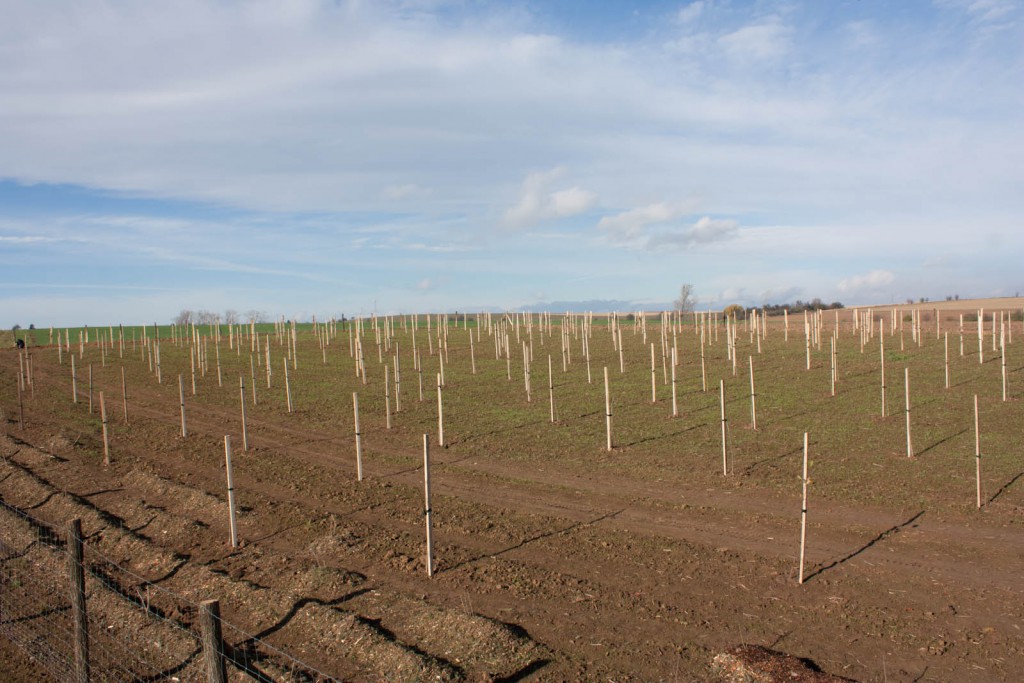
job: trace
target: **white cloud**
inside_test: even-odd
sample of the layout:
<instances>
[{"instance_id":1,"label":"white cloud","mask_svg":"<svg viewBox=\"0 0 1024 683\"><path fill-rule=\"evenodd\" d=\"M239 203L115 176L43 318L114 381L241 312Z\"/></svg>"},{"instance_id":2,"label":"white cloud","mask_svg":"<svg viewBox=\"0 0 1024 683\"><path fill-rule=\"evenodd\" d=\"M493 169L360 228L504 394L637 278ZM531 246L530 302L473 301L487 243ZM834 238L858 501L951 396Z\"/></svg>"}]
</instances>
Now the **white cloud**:
<instances>
[{"instance_id":1,"label":"white cloud","mask_svg":"<svg viewBox=\"0 0 1024 683\"><path fill-rule=\"evenodd\" d=\"M737 221L726 219L712 219L705 215L691 226L681 231L670 231L651 236L646 245L649 250L661 247L671 247L686 248L714 243L728 240L733 238L738 234L739 228Z\"/></svg>"},{"instance_id":2,"label":"white cloud","mask_svg":"<svg viewBox=\"0 0 1024 683\"><path fill-rule=\"evenodd\" d=\"M703 0L696 0L678 10L676 14L676 20L682 24L688 24L694 21L700 17L704 9L705 4Z\"/></svg>"},{"instance_id":3,"label":"white cloud","mask_svg":"<svg viewBox=\"0 0 1024 683\"><path fill-rule=\"evenodd\" d=\"M768 18L758 23L749 25L719 37L718 43L729 57L735 60L745 62L774 61L783 57L791 50L792 30L786 26L777 18Z\"/></svg>"},{"instance_id":4,"label":"white cloud","mask_svg":"<svg viewBox=\"0 0 1024 683\"><path fill-rule=\"evenodd\" d=\"M615 239L624 240L632 240L643 235L646 229L651 226L663 224L676 220L692 212L695 206L695 202L679 202L675 203L657 202L628 210L615 215L603 217L598 224L599 228L610 232Z\"/></svg>"},{"instance_id":5,"label":"white cloud","mask_svg":"<svg viewBox=\"0 0 1024 683\"><path fill-rule=\"evenodd\" d=\"M891 284L895 281L895 276L891 271L878 269L864 274L857 275L846 278L840 281L837 286L838 291L845 293L856 293L862 290L875 290Z\"/></svg>"},{"instance_id":6,"label":"white cloud","mask_svg":"<svg viewBox=\"0 0 1024 683\"><path fill-rule=\"evenodd\" d=\"M503 222L509 228L527 228L545 220L563 218L584 213L597 203L597 195L577 186L553 192L548 191L549 185L565 174L565 167L558 167L545 171L537 171L529 173L523 183L519 202L504 213Z\"/></svg>"},{"instance_id":7,"label":"white cloud","mask_svg":"<svg viewBox=\"0 0 1024 683\"><path fill-rule=\"evenodd\" d=\"M612 242L629 246L653 249L665 247L686 248L727 240L737 236L739 225L734 219L713 219L708 216L702 217L691 225L681 227L677 225L681 218L693 213L697 204L695 199L683 202L658 202L638 207L601 219L597 227L607 232Z\"/></svg>"}]
</instances>

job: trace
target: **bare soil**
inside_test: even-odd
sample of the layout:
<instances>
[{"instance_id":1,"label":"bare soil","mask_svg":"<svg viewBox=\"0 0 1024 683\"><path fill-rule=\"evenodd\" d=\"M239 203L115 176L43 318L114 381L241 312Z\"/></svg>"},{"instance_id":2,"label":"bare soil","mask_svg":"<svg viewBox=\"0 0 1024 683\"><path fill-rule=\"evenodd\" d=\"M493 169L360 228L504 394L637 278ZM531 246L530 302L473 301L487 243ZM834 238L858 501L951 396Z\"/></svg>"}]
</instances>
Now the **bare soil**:
<instances>
[{"instance_id":1,"label":"bare soil","mask_svg":"<svg viewBox=\"0 0 1024 683\"><path fill-rule=\"evenodd\" d=\"M136 355L129 393L130 425L121 416L119 378L106 377L114 462L104 467L97 416L71 401L68 371L52 348L35 350L34 396L25 398L26 428L19 429L16 402L4 400L7 439L0 446L0 501L57 525L81 516L90 552L134 573L119 582L124 595L158 584L151 601L187 630L196 623L190 603L220 598L225 619L241 630L224 635L237 648L253 633L314 669L344 680L715 681L714 656L746 643L788 653L832 674L859 681L1012 681L1024 670L1023 487L1011 480L981 513L965 505L924 506L830 499L815 501L809 532L808 581L795 581L799 531L799 455L785 454L793 493L756 478L774 454L762 454L743 477L665 476L640 447L593 448L586 462L574 456L529 458L531 433L517 439L453 429L450 445L432 449L436 569L432 579L425 574L420 433L435 431L427 412L414 414L415 389L391 434L376 422L365 428L367 478L356 482L350 416L310 401L294 413L250 407L249 452L241 452L236 387L207 374L189 403L188 438L180 437L177 382L157 385ZM240 499L240 549L229 546L222 439L233 433L235 484ZM46 680L0 638L4 681ZM0 389L14 396L18 361L13 351L0 354ZM193 643L165 646L191 672ZM132 623L111 597L109 619ZM7 518L1 530L18 539L18 522ZM547 422L546 403L539 403L532 420ZM701 422L714 434L716 417L710 409ZM706 457L712 471L717 457L713 447Z\"/></svg>"}]
</instances>

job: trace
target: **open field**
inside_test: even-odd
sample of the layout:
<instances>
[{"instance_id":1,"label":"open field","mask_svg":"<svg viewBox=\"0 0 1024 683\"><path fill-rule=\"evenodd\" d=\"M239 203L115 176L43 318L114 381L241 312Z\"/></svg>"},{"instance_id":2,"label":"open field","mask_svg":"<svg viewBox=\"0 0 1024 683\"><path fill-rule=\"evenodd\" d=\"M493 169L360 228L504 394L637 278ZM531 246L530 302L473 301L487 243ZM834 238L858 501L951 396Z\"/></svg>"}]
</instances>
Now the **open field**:
<instances>
[{"instance_id":1,"label":"open field","mask_svg":"<svg viewBox=\"0 0 1024 683\"><path fill-rule=\"evenodd\" d=\"M261 347L198 327L208 366L191 380L191 336L175 341L162 329L159 384L140 334L101 350L93 334L83 347L72 330L70 350L49 346L48 330L33 330L32 385L23 392L24 428L19 427L18 354L13 348L0 354L0 395L7 435L0 449L0 502L56 525L81 516L88 549L133 572L118 583L127 595L151 582L170 593L147 597L187 628L195 622L191 603L219 597L227 622L341 680L472 680L601 681L712 680L711 657L735 644L754 643L809 659L827 672L863 681L1010 681L1024 669L1024 462L1020 432L1024 391L1024 327L1015 319L1006 346L1007 401L1002 396L1003 364L987 322L980 363L976 323L965 324L962 357L957 314L945 311L938 336L930 314L938 303L923 303L920 341L901 317L892 333L888 311L877 313L872 336L854 328L852 311L825 312L807 370L803 317L773 318L760 341L740 322L734 376L723 325L705 329L706 392L701 379L701 337L692 317L664 328L656 315L642 321L620 319L623 372L608 319L590 329L590 378L584 356L584 317L520 320L451 318L446 329L443 448L438 442L437 378L443 353L437 318L419 317L414 340L410 317L395 318L389 343L384 320L362 322L366 380L357 377L348 326L297 326L295 358L288 362L292 413L283 381L289 334L261 327ZM431 437L435 573L425 576L422 434ZM806 582L797 585L803 433L809 433L810 471ZM228 545L223 436L231 435L242 547ZM32 544L18 520L0 508L0 539L13 548ZM352 393L359 392L364 481L356 481ZM976 509L974 395L980 403L982 509ZM193 666L191 644L167 638L165 666ZM91 589L115 626L134 623L98 585ZM400 358L400 410L390 384L391 429L385 413L385 363L393 383L395 353ZM104 467L98 391L106 396L112 463ZM724 381L729 473L723 473L718 381ZM913 457L907 457L903 369L909 368ZM678 344L677 417L672 417L671 360L661 343ZM609 369L614 448L607 451L603 373ZM238 377L244 377L250 451L242 451ZM887 416L881 416L880 338L884 334ZM181 437L178 374L183 377L188 437ZM837 378L832 396L829 341L836 331ZM757 430L752 429L749 365L755 373ZM533 351L528 398L524 380L524 342ZM550 418L547 356L551 355L555 421ZM1021 300L999 300L998 310L1020 314ZM495 337L508 335L510 352L497 359ZM78 402L72 403L70 356L75 356ZM944 344L948 333L950 388L945 388ZM268 340L273 371L268 389L264 359ZM651 343L655 350L655 403L651 399ZM128 422L123 418L122 367L126 378ZM959 301L954 311L976 312L975 302ZM414 368L413 345L422 355L422 375ZM572 351L563 371L562 334ZM86 376L92 365L93 412ZM48 548L32 548L45 566Z\"/></svg>"}]
</instances>

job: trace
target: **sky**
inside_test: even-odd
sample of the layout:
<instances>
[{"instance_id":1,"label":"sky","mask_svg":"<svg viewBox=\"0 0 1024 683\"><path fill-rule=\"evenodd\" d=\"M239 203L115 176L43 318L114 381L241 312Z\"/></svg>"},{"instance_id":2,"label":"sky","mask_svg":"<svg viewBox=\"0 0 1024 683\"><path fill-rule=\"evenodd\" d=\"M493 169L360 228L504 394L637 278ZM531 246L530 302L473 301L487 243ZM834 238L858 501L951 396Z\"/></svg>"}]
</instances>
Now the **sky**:
<instances>
[{"instance_id":1,"label":"sky","mask_svg":"<svg viewBox=\"0 0 1024 683\"><path fill-rule=\"evenodd\" d=\"M1024 6L1021 0L588 1L584 0L0 0L0 327L167 323L183 309L296 318L448 311L566 309L580 302L658 309L669 305L688 282L701 309L822 299L856 305L1018 294L1024 289Z\"/></svg>"}]
</instances>

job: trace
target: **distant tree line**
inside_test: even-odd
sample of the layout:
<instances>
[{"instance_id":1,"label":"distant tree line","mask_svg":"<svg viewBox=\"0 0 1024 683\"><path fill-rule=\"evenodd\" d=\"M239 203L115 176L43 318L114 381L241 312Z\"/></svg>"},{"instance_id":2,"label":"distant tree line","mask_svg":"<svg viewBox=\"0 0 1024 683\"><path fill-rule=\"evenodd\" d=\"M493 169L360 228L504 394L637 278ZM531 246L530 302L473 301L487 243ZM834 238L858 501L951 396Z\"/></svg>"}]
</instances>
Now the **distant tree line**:
<instances>
[{"instance_id":1,"label":"distant tree line","mask_svg":"<svg viewBox=\"0 0 1024 683\"><path fill-rule=\"evenodd\" d=\"M229 309L222 314L206 310L193 311L188 309L182 309L172 322L177 325L193 324L198 325L233 324L254 322L259 323L267 322L269 318L265 311L250 310L243 316L237 311Z\"/></svg>"},{"instance_id":2,"label":"distant tree line","mask_svg":"<svg viewBox=\"0 0 1024 683\"><path fill-rule=\"evenodd\" d=\"M796 314L806 311L815 311L837 309L841 309L845 306L840 302L825 303L819 297L807 302L798 299L794 303L775 304L767 304L760 306L757 310L763 310L768 316L781 316L787 311L792 314ZM744 320L748 311L738 304L733 304L724 308L724 313Z\"/></svg>"},{"instance_id":3,"label":"distant tree line","mask_svg":"<svg viewBox=\"0 0 1024 683\"><path fill-rule=\"evenodd\" d=\"M804 311L813 311L839 309L844 309L844 304L837 301L830 303L825 303L819 298L815 298L807 303L799 299L792 303L780 304L767 304L760 307L769 315L783 315L784 311L791 313L800 313Z\"/></svg>"}]
</instances>

